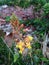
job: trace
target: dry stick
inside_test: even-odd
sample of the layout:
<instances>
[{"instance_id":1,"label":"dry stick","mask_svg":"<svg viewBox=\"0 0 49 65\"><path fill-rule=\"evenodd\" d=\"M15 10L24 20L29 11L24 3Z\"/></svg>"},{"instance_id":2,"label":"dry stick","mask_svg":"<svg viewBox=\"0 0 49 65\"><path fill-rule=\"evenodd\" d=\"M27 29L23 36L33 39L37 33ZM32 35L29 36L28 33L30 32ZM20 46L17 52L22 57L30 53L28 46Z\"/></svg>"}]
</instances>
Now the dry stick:
<instances>
[{"instance_id":1,"label":"dry stick","mask_svg":"<svg viewBox=\"0 0 49 65\"><path fill-rule=\"evenodd\" d=\"M40 42L36 36L36 39L41 45L41 49L43 52L44 57L45 55L46 50L47 40L47 34L46 37L43 42ZM43 50L42 48L43 45ZM41 44L41 43L42 43L43 44Z\"/></svg>"},{"instance_id":2,"label":"dry stick","mask_svg":"<svg viewBox=\"0 0 49 65\"><path fill-rule=\"evenodd\" d=\"M2 39L4 43L10 51L12 54L13 55L14 55L12 51L6 43L4 39L1 37L1 39Z\"/></svg>"},{"instance_id":3,"label":"dry stick","mask_svg":"<svg viewBox=\"0 0 49 65\"><path fill-rule=\"evenodd\" d=\"M48 40L48 35L46 35L46 37L43 43L43 54L46 58L45 52L46 54L46 48Z\"/></svg>"},{"instance_id":4,"label":"dry stick","mask_svg":"<svg viewBox=\"0 0 49 65\"><path fill-rule=\"evenodd\" d=\"M37 36L35 40L38 41L41 44L41 50L44 50L42 48L43 45L42 45L43 44L43 42L41 42L38 40ZM43 61L41 61L41 65L44 65L44 62ZM42 43L42 44L41 43Z\"/></svg>"},{"instance_id":5,"label":"dry stick","mask_svg":"<svg viewBox=\"0 0 49 65\"><path fill-rule=\"evenodd\" d=\"M14 56L13 52L12 51L6 43L5 41L1 36L1 40L2 39L4 43L7 47L13 56ZM11 63L7 64L9 65ZM10 56L9 59L10 61Z\"/></svg>"},{"instance_id":6,"label":"dry stick","mask_svg":"<svg viewBox=\"0 0 49 65\"><path fill-rule=\"evenodd\" d=\"M45 34L45 38L43 42L40 42L37 37L37 41L43 44L40 45L44 44L43 45L43 48L42 49L44 57L46 57L45 52L46 54L46 47L47 43L49 40L48 39L48 35ZM42 60L42 65L45 63L43 62Z\"/></svg>"}]
</instances>

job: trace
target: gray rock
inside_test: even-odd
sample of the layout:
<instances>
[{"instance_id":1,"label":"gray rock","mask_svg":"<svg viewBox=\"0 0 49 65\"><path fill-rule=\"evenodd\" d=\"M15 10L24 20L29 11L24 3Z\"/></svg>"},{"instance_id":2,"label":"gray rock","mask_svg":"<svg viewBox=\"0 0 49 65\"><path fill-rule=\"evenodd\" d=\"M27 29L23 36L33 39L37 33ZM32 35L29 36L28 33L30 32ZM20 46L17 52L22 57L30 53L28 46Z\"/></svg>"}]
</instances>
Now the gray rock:
<instances>
[{"instance_id":1,"label":"gray rock","mask_svg":"<svg viewBox=\"0 0 49 65\"><path fill-rule=\"evenodd\" d=\"M0 6L3 8L7 8L9 6L5 5Z\"/></svg>"},{"instance_id":2,"label":"gray rock","mask_svg":"<svg viewBox=\"0 0 49 65\"><path fill-rule=\"evenodd\" d=\"M8 24L4 24L0 26L0 30L4 30L2 31L5 32L7 36L8 35L12 32L12 27L10 23Z\"/></svg>"}]
</instances>

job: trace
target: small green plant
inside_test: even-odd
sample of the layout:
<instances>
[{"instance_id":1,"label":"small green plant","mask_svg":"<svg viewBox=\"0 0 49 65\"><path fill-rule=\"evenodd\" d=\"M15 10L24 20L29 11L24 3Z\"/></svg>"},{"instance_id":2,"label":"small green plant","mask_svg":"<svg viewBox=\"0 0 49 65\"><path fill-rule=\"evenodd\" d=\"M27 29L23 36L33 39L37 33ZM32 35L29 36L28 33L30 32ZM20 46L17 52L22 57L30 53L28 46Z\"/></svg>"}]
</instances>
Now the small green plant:
<instances>
[{"instance_id":1,"label":"small green plant","mask_svg":"<svg viewBox=\"0 0 49 65\"><path fill-rule=\"evenodd\" d=\"M48 14L49 12L49 3L46 3L43 7L45 13Z\"/></svg>"},{"instance_id":2,"label":"small green plant","mask_svg":"<svg viewBox=\"0 0 49 65\"><path fill-rule=\"evenodd\" d=\"M5 19L6 22L10 22L10 16L6 16Z\"/></svg>"}]
</instances>

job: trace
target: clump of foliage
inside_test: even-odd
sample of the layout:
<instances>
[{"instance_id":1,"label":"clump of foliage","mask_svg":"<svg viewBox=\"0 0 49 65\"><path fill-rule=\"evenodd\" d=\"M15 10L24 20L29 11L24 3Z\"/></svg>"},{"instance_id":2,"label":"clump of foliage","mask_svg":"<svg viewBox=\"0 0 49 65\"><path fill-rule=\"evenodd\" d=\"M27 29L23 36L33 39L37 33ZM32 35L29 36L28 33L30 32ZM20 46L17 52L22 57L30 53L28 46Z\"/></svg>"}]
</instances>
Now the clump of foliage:
<instances>
[{"instance_id":1,"label":"clump of foliage","mask_svg":"<svg viewBox=\"0 0 49 65\"><path fill-rule=\"evenodd\" d=\"M0 5L4 5L5 4L10 5L14 5L12 6L17 5L25 8L26 7L30 6L32 4L39 4L43 5L48 1L46 0L24 0L26 1L22 0L13 0L15 1L11 0L0 0Z\"/></svg>"},{"instance_id":2,"label":"clump of foliage","mask_svg":"<svg viewBox=\"0 0 49 65\"><path fill-rule=\"evenodd\" d=\"M49 3L46 3L43 7L44 9L44 11L47 15L49 12Z\"/></svg>"},{"instance_id":3,"label":"clump of foliage","mask_svg":"<svg viewBox=\"0 0 49 65\"><path fill-rule=\"evenodd\" d=\"M3 65L1 64L8 65L49 65L49 59L43 56L43 55L40 42L38 41L35 42L34 39L35 38L29 35L27 35L23 36L23 31L24 25L27 27L31 25L35 28L34 35L37 35L40 40L41 40L45 33L47 33L49 30L49 19L45 17L49 14L49 4L48 2L47 4L48 0L24 0L26 1L22 0L2 0L4 1L0 0L0 5L4 4L16 6L14 5L17 5L25 8L26 7L30 6L32 3L35 7L35 11L34 9L35 12L33 13L40 12L38 11L42 10L44 14L41 15L41 17L34 17L36 18L29 20L31 19L26 20L26 23L25 21L23 22L19 21L19 20L14 14L10 17L6 17L6 21L9 22L10 19L10 22L14 30L12 33L18 35L18 38L13 39L13 43L14 42L11 48L10 49L8 45L7 44L7 43L4 42L3 38L0 38L0 64ZM28 49L28 54L27 52ZM47 15L44 15L45 14Z\"/></svg>"}]
</instances>

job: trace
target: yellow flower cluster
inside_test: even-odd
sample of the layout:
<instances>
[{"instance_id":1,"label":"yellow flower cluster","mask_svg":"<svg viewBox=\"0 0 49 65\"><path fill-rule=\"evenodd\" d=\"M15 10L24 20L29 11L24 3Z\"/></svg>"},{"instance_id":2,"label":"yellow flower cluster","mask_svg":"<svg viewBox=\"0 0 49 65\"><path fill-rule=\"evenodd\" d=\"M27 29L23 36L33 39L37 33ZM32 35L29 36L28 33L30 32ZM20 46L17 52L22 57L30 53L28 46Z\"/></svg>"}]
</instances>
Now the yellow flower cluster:
<instances>
[{"instance_id":1,"label":"yellow flower cluster","mask_svg":"<svg viewBox=\"0 0 49 65\"><path fill-rule=\"evenodd\" d=\"M19 52L20 53L22 54L25 49L26 48L31 49L31 42L33 39L33 37L31 36L26 36L26 37L23 41L21 40L17 43L16 48L19 48L20 49Z\"/></svg>"}]
</instances>

